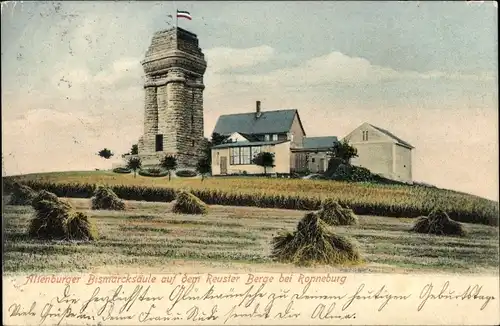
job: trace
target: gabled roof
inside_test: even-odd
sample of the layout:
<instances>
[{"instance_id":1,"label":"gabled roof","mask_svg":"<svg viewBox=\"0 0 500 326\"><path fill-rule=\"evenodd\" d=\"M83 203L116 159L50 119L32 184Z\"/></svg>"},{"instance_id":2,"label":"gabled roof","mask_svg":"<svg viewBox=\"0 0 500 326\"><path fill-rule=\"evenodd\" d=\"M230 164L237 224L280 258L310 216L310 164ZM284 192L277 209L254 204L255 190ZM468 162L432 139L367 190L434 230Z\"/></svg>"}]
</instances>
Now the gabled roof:
<instances>
[{"instance_id":1,"label":"gabled roof","mask_svg":"<svg viewBox=\"0 0 500 326\"><path fill-rule=\"evenodd\" d=\"M396 141L398 143L406 147L408 147L412 149L415 147L412 145L396 136L387 130L381 128L373 125L371 124L369 124L370 126L379 131L390 137Z\"/></svg>"},{"instance_id":2,"label":"gabled roof","mask_svg":"<svg viewBox=\"0 0 500 326\"><path fill-rule=\"evenodd\" d=\"M335 142L339 142L336 136L325 136L323 137L304 137L303 140L303 148L309 149L322 148L331 148Z\"/></svg>"},{"instance_id":3,"label":"gabled roof","mask_svg":"<svg viewBox=\"0 0 500 326\"><path fill-rule=\"evenodd\" d=\"M279 141L267 141L247 142L233 142L220 144L212 147L212 149L224 148L235 147L246 147L253 146L274 145L283 143L288 142L289 142L289 140L283 140Z\"/></svg>"},{"instance_id":4,"label":"gabled roof","mask_svg":"<svg viewBox=\"0 0 500 326\"><path fill-rule=\"evenodd\" d=\"M228 135L234 132L238 132L242 134L252 135L257 134L285 133L290 131L295 115L297 115L302 128L303 129L297 110L293 109L283 109L285 110L265 111L261 111L261 115L257 118L255 112L224 115L220 116L216 124L213 132L223 135Z\"/></svg>"}]
</instances>

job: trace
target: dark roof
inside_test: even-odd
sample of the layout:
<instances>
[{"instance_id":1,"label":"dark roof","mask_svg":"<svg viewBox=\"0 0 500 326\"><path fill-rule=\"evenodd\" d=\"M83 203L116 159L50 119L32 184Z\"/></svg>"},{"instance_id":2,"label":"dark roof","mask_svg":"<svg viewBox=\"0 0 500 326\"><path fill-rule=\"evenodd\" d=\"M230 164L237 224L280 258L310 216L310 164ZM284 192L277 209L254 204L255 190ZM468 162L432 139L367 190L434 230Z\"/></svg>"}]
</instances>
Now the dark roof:
<instances>
[{"instance_id":1,"label":"dark roof","mask_svg":"<svg viewBox=\"0 0 500 326\"><path fill-rule=\"evenodd\" d=\"M213 132L223 135L229 135L234 132L238 132L242 134L261 134L284 133L289 132L296 114L298 114L296 109L284 109L286 110L266 111L261 111L261 116L257 118L255 112L225 115L220 116L216 124Z\"/></svg>"},{"instance_id":2,"label":"dark roof","mask_svg":"<svg viewBox=\"0 0 500 326\"><path fill-rule=\"evenodd\" d=\"M387 130L381 128L370 124L370 126L383 133L397 141L400 144L404 146L408 147L412 149L414 148L412 145L396 136Z\"/></svg>"},{"instance_id":3,"label":"dark roof","mask_svg":"<svg viewBox=\"0 0 500 326\"><path fill-rule=\"evenodd\" d=\"M326 136L324 137L307 137L303 138L303 148L311 149L318 148L331 148L335 142L339 142L336 136Z\"/></svg>"},{"instance_id":4,"label":"dark roof","mask_svg":"<svg viewBox=\"0 0 500 326\"><path fill-rule=\"evenodd\" d=\"M280 141L267 141L247 142L237 142L225 143L214 146L211 148L220 148L239 147L260 146L267 145L274 145L284 143L289 141L287 140L282 140Z\"/></svg>"}]
</instances>

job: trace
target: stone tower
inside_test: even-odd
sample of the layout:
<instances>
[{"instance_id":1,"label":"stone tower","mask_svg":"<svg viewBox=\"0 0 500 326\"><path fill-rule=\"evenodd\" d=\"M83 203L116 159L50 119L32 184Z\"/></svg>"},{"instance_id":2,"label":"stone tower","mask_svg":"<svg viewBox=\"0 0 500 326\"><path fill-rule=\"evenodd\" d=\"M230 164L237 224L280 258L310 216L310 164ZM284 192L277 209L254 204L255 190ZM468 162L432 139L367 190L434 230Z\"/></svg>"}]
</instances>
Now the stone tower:
<instances>
[{"instance_id":1,"label":"stone tower","mask_svg":"<svg viewBox=\"0 0 500 326\"><path fill-rule=\"evenodd\" d=\"M142 64L145 74L144 133L139 141L138 148L143 166L157 165L164 156L168 154L176 156L179 168L194 168L201 154L204 138L203 93L204 88L203 77L207 65L195 34L180 28L173 28L167 30L156 32L153 37Z\"/></svg>"}]
</instances>

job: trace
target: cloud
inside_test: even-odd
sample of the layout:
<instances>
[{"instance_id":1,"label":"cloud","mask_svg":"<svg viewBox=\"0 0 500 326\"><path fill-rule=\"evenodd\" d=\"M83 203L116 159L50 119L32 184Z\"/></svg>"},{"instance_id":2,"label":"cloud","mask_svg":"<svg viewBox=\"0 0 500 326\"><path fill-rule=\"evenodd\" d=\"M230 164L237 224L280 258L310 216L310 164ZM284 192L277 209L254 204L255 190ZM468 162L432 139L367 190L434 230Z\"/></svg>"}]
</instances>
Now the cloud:
<instances>
[{"instance_id":1,"label":"cloud","mask_svg":"<svg viewBox=\"0 0 500 326\"><path fill-rule=\"evenodd\" d=\"M220 47L209 49L204 51L207 60L210 66L210 73L217 73L237 68L250 67L257 65L257 64L265 62L272 58L275 54L275 50L271 47L266 45L243 49L239 49L224 47Z\"/></svg>"},{"instance_id":2,"label":"cloud","mask_svg":"<svg viewBox=\"0 0 500 326\"><path fill-rule=\"evenodd\" d=\"M495 78L493 74L487 73L472 74L448 73L437 71L431 71L422 73L415 71L398 71L391 68L372 64L367 59L358 57L351 57L337 51L325 55L312 58L295 67L289 67L278 69L262 74L231 74L228 78L233 82L237 82L245 84L260 84L285 86L306 85L310 86L328 84L341 83L345 85L374 84L386 81L419 79L423 80L444 78L452 80L464 80L479 81L484 80L491 81ZM226 71L226 69L219 67L220 71ZM266 59L270 59L269 55ZM223 60L220 64L224 64Z\"/></svg>"},{"instance_id":3,"label":"cloud","mask_svg":"<svg viewBox=\"0 0 500 326\"><path fill-rule=\"evenodd\" d=\"M139 81L142 75L142 67L140 63L140 59L136 58L123 58L113 62L110 67L106 69L101 71L93 78L93 82L100 84L104 86L111 86L121 88L124 86L128 86Z\"/></svg>"}]
</instances>

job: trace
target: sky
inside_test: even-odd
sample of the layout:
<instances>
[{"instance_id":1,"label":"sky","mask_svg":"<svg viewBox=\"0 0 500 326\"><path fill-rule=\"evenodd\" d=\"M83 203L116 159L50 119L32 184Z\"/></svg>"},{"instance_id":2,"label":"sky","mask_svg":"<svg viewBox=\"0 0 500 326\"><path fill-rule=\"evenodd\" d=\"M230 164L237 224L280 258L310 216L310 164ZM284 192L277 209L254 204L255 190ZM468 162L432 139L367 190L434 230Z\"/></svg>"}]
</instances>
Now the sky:
<instances>
[{"instance_id":1,"label":"sky","mask_svg":"<svg viewBox=\"0 0 500 326\"><path fill-rule=\"evenodd\" d=\"M137 142L143 131L144 98L142 60L155 32L173 26L171 16L177 9L190 11L193 21L179 18L179 26L197 34L208 64L204 79L204 102L205 136L210 136L219 115L254 111L256 100L262 101L262 110L293 108L298 109L307 136L344 136L365 122L387 129L414 146L413 173L415 180L498 200L498 44L496 3L485 1L479 3L407 1L393 2L251 2L172 2L24 2L2 2L1 37L2 83L2 151L4 175L39 172L101 169L110 167ZM95 154L105 146L116 154L111 160L102 159Z\"/></svg>"}]
</instances>

